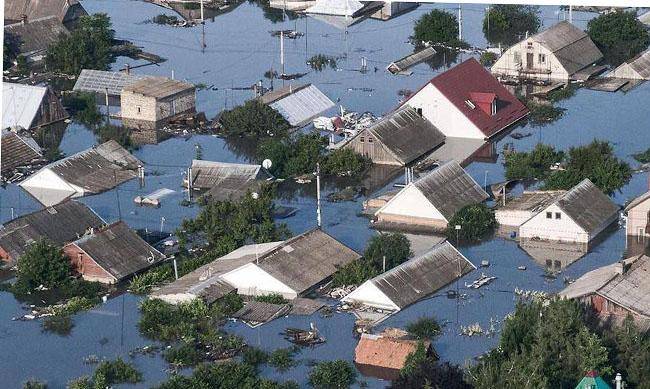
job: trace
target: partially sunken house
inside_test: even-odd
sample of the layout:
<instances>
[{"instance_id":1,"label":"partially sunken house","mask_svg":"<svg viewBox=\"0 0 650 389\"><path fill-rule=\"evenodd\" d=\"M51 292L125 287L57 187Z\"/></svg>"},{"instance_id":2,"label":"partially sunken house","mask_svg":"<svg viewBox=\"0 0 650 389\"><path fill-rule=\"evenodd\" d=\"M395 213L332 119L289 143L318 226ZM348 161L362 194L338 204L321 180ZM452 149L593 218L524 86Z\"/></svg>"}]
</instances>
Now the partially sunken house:
<instances>
[{"instance_id":1,"label":"partially sunken house","mask_svg":"<svg viewBox=\"0 0 650 389\"><path fill-rule=\"evenodd\" d=\"M302 127L309 123L314 118L320 115L324 112L336 106L328 97L315 86L310 84L295 86L291 85L267 93L258 98L264 104L268 105L279 113L294 127Z\"/></svg>"},{"instance_id":2,"label":"partially sunken house","mask_svg":"<svg viewBox=\"0 0 650 389\"><path fill-rule=\"evenodd\" d=\"M555 202L567 192L558 189L557 191L526 191L519 197L507 200L504 204L499 203L495 208L495 217L499 225L510 227L517 228L537 214L542 211Z\"/></svg>"},{"instance_id":3,"label":"partially sunken house","mask_svg":"<svg viewBox=\"0 0 650 389\"><path fill-rule=\"evenodd\" d=\"M61 246L79 238L91 229L97 229L106 223L98 215L84 204L70 200L14 219L4 224L0 229L0 259L11 264L27 251L30 245L42 238Z\"/></svg>"},{"instance_id":4,"label":"partially sunken house","mask_svg":"<svg viewBox=\"0 0 650 389\"><path fill-rule=\"evenodd\" d=\"M4 20L6 25L23 21L30 22L39 19L52 16L60 23L65 25L69 28L74 26L80 17L88 14L78 0L4 0Z\"/></svg>"},{"instance_id":5,"label":"partially sunken house","mask_svg":"<svg viewBox=\"0 0 650 389\"><path fill-rule=\"evenodd\" d=\"M138 176L138 168L143 164L116 142L112 140L102 144L54 162L44 167L19 184L26 191L45 206L50 206L58 203L68 198L79 197L104 192Z\"/></svg>"},{"instance_id":6,"label":"partially sunken house","mask_svg":"<svg viewBox=\"0 0 650 389\"><path fill-rule=\"evenodd\" d=\"M215 201L238 200L249 191L254 192L258 190L261 184L273 178L261 165L241 164L234 163L216 162L200 160L193 160L190 170L191 178L190 186L193 190L201 192L204 198ZM188 186L187 179L183 185Z\"/></svg>"},{"instance_id":7,"label":"partially sunken house","mask_svg":"<svg viewBox=\"0 0 650 389\"><path fill-rule=\"evenodd\" d=\"M421 341L394 337L382 334L378 335L363 333L355 349L354 361L356 366L363 375L370 376L386 380L394 380L400 376L400 372L406 363L409 355L413 353L417 350L419 342L422 342L427 356L432 356L435 354L429 341Z\"/></svg>"},{"instance_id":8,"label":"partially sunken house","mask_svg":"<svg viewBox=\"0 0 650 389\"><path fill-rule=\"evenodd\" d=\"M59 99L49 87L43 87L12 83L3 82L3 96L2 103L3 107L2 122L2 128L22 128L27 130L39 127L63 120L68 116Z\"/></svg>"},{"instance_id":9,"label":"partially sunken house","mask_svg":"<svg viewBox=\"0 0 650 389\"><path fill-rule=\"evenodd\" d=\"M286 241L272 249L258 256L254 261L222 275L223 279L237 289L239 294L256 296L277 293L288 299L293 299L307 294L326 281L341 267L360 258L360 255L321 230L315 229L299 235Z\"/></svg>"},{"instance_id":10,"label":"partially sunken house","mask_svg":"<svg viewBox=\"0 0 650 389\"><path fill-rule=\"evenodd\" d=\"M122 221L119 221L97 230L92 230L84 236L64 246L63 251L70 260L74 269L86 280L99 282L107 284L114 284L148 268L164 259L163 255L141 238Z\"/></svg>"},{"instance_id":11,"label":"partially sunken house","mask_svg":"<svg viewBox=\"0 0 650 389\"><path fill-rule=\"evenodd\" d=\"M603 55L585 32L566 21L562 21L535 35L530 36L506 50L491 68L492 73L500 77L527 79L546 81L561 81L566 82L572 79L583 81L605 68L591 66L602 59Z\"/></svg>"},{"instance_id":12,"label":"partially sunken house","mask_svg":"<svg viewBox=\"0 0 650 389\"><path fill-rule=\"evenodd\" d=\"M120 94L121 116L124 126L142 129L148 129L155 128L182 114L195 112L195 101L196 87L188 83L162 77L149 77L124 86Z\"/></svg>"},{"instance_id":13,"label":"partially sunken house","mask_svg":"<svg viewBox=\"0 0 650 389\"><path fill-rule=\"evenodd\" d=\"M627 61L620 65L610 73L607 75L610 77L638 80L650 80L650 49L641 53L632 59Z\"/></svg>"},{"instance_id":14,"label":"partially sunken house","mask_svg":"<svg viewBox=\"0 0 650 389\"><path fill-rule=\"evenodd\" d=\"M44 61L49 46L55 44L61 37L69 34L69 32L63 25L56 16L48 16L42 18L6 25L4 29L6 40L11 42L17 50L16 54L21 55L26 59L28 63L40 63Z\"/></svg>"},{"instance_id":15,"label":"partially sunken house","mask_svg":"<svg viewBox=\"0 0 650 389\"><path fill-rule=\"evenodd\" d=\"M596 269L585 274L559 293L561 297L569 299L577 299L591 306L602 320L611 320L615 323L619 323L630 314L639 326L645 329L650 328L650 282L648 278L650 271L650 257L643 255L639 255Z\"/></svg>"},{"instance_id":16,"label":"partially sunken house","mask_svg":"<svg viewBox=\"0 0 650 389\"><path fill-rule=\"evenodd\" d=\"M128 72L116 71L107 71L88 69L83 68L75 83L72 91L81 92L94 93L99 101L104 105L108 94L110 105L120 105L120 96L124 88L129 85L136 83L141 80L152 77Z\"/></svg>"},{"instance_id":17,"label":"partially sunken house","mask_svg":"<svg viewBox=\"0 0 650 389\"><path fill-rule=\"evenodd\" d=\"M32 137L26 134L20 134L5 129L1 129L1 134L0 175L6 177L14 172L16 168L42 163L43 157L41 149Z\"/></svg>"},{"instance_id":18,"label":"partially sunken house","mask_svg":"<svg viewBox=\"0 0 650 389\"><path fill-rule=\"evenodd\" d=\"M365 282L341 300L346 303L362 305L389 311L399 311L434 293L457 279L476 269L476 267L455 248L448 242L443 242L427 252Z\"/></svg>"},{"instance_id":19,"label":"partially sunken house","mask_svg":"<svg viewBox=\"0 0 650 389\"><path fill-rule=\"evenodd\" d=\"M489 196L457 162L451 161L442 165L422 178L410 183L375 213L376 220L375 227L380 228L415 230L419 230L432 232L446 229L448 222L456 212L465 206L485 201Z\"/></svg>"},{"instance_id":20,"label":"partially sunken house","mask_svg":"<svg viewBox=\"0 0 650 389\"><path fill-rule=\"evenodd\" d=\"M520 241L524 244L533 244L538 240L577 244L581 244L586 251L588 244L602 231L618 219L619 207L611 201L609 197L603 193L590 180L585 179L520 226L519 231Z\"/></svg>"},{"instance_id":21,"label":"partially sunken house","mask_svg":"<svg viewBox=\"0 0 650 389\"><path fill-rule=\"evenodd\" d=\"M650 191L649 191L636 198L625 207L624 212L626 215L626 236L636 236L642 238L650 237L650 231L648 228L650 221Z\"/></svg>"},{"instance_id":22,"label":"partially sunken house","mask_svg":"<svg viewBox=\"0 0 650 389\"><path fill-rule=\"evenodd\" d=\"M391 114L377 123L361 131L343 146L371 159L373 163L390 165L405 166L425 155L444 143L445 137L433 124L424 118L412 107L406 107Z\"/></svg>"},{"instance_id":23,"label":"partially sunken house","mask_svg":"<svg viewBox=\"0 0 650 389\"><path fill-rule=\"evenodd\" d=\"M436 127L447 137L485 139L495 136L529 114L529 110L475 59L471 58L435 77L406 100L404 104L413 108Z\"/></svg>"}]
</instances>

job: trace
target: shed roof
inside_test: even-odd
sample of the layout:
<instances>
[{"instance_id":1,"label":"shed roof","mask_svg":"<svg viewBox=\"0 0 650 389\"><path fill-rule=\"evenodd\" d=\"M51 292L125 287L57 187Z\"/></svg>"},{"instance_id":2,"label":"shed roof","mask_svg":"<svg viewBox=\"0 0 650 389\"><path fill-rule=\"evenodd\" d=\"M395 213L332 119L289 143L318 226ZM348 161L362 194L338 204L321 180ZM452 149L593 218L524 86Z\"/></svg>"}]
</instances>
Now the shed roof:
<instances>
[{"instance_id":1,"label":"shed roof","mask_svg":"<svg viewBox=\"0 0 650 389\"><path fill-rule=\"evenodd\" d=\"M252 301L245 304L239 311L235 312L232 316L250 324L250 325L254 326L268 322L286 314L290 311L291 307L289 304L275 304L258 301Z\"/></svg>"},{"instance_id":2,"label":"shed roof","mask_svg":"<svg viewBox=\"0 0 650 389\"><path fill-rule=\"evenodd\" d=\"M164 259L163 255L147 243L123 222L118 221L91 234L86 235L70 244L78 247L86 253L94 262L111 275L118 281L139 272Z\"/></svg>"},{"instance_id":3,"label":"shed roof","mask_svg":"<svg viewBox=\"0 0 650 389\"><path fill-rule=\"evenodd\" d=\"M430 173L414 182L413 184L448 221L459 210L463 207L472 204L480 203L486 200L489 196L456 161L449 161L435 169Z\"/></svg>"},{"instance_id":4,"label":"shed roof","mask_svg":"<svg viewBox=\"0 0 650 389\"><path fill-rule=\"evenodd\" d=\"M218 162L199 160L192 160L192 185L194 188L209 189L208 196L214 200L220 200L235 199L241 197L249 189L255 189L255 181L263 181L273 178L270 174L259 165Z\"/></svg>"},{"instance_id":5,"label":"shed roof","mask_svg":"<svg viewBox=\"0 0 650 389\"><path fill-rule=\"evenodd\" d=\"M25 56L40 52L45 52L49 46L57 42L61 35L68 35L69 31L64 27L56 16L49 16L43 18L31 20L26 23L17 23L5 26L5 34L9 34L13 40L14 38L20 54Z\"/></svg>"},{"instance_id":6,"label":"shed roof","mask_svg":"<svg viewBox=\"0 0 650 389\"><path fill-rule=\"evenodd\" d=\"M505 205L501 205L497 204L497 210L505 210L528 211L536 214L537 213L542 211L566 193L564 190L555 190L553 191L524 191L521 196L507 201Z\"/></svg>"},{"instance_id":7,"label":"shed roof","mask_svg":"<svg viewBox=\"0 0 650 389\"><path fill-rule=\"evenodd\" d=\"M33 138L15 133L16 132L1 129L1 148L0 173L3 174L7 173L18 167L26 165L38 160L42 160L42 153L40 148Z\"/></svg>"},{"instance_id":8,"label":"shed roof","mask_svg":"<svg viewBox=\"0 0 650 389\"><path fill-rule=\"evenodd\" d=\"M20 257L27 249L29 245L42 238L46 239L58 245L73 241L83 235L88 229L101 227L104 223L102 219L84 204L70 200L14 219L4 224L0 230L0 246L14 259Z\"/></svg>"},{"instance_id":9,"label":"shed roof","mask_svg":"<svg viewBox=\"0 0 650 389\"><path fill-rule=\"evenodd\" d=\"M143 95L149 97L153 97L157 99L160 99L168 97L187 91L191 91L195 90L195 86L192 84L164 77L149 77L124 86L123 91L126 91Z\"/></svg>"},{"instance_id":10,"label":"shed roof","mask_svg":"<svg viewBox=\"0 0 650 389\"><path fill-rule=\"evenodd\" d=\"M610 198L606 195L588 179L585 179L563 195L557 201L557 206L561 208L571 219L587 232L593 232L603 225L602 224L608 220L619 211L620 207L612 202Z\"/></svg>"},{"instance_id":11,"label":"shed roof","mask_svg":"<svg viewBox=\"0 0 650 389\"><path fill-rule=\"evenodd\" d=\"M18 126L26 129L30 129L32 125L47 91L46 87L35 86L13 83L3 82L3 97L2 102L3 106L2 125L2 129Z\"/></svg>"},{"instance_id":12,"label":"shed roof","mask_svg":"<svg viewBox=\"0 0 650 389\"><path fill-rule=\"evenodd\" d=\"M420 256L416 257L370 280L382 292L397 306L402 309L433 293L475 269L474 265L449 243L445 241Z\"/></svg>"},{"instance_id":13,"label":"shed roof","mask_svg":"<svg viewBox=\"0 0 650 389\"><path fill-rule=\"evenodd\" d=\"M627 61L619 66L619 68L627 66L639 75L639 77L643 79L650 80L650 48L635 57ZM615 74L618 68L613 71Z\"/></svg>"},{"instance_id":14,"label":"shed roof","mask_svg":"<svg viewBox=\"0 0 650 389\"><path fill-rule=\"evenodd\" d=\"M300 127L305 125L312 119L325 111L334 107L334 103L322 92L315 86L311 84L296 87L289 86L276 91L271 92L261 97L261 101L277 111L294 127Z\"/></svg>"},{"instance_id":15,"label":"shed roof","mask_svg":"<svg viewBox=\"0 0 650 389\"><path fill-rule=\"evenodd\" d=\"M586 33L567 21L562 21L533 36L532 39L553 53L570 75L600 60L603 56L600 51Z\"/></svg>"},{"instance_id":16,"label":"shed roof","mask_svg":"<svg viewBox=\"0 0 650 389\"><path fill-rule=\"evenodd\" d=\"M412 53L396 61L391 63L387 68L391 73L395 74L406 70L415 65L428 59L436 54L436 50L431 46L425 48L414 53Z\"/></svg>"},{"instance_id":17,"label":"shed roof","mask_svg":"<svg viewBox=\"0 0 650 389\"><path fill-rule=\"evenodd\" d=\"M529 109L511 93L486 69L475 58L470 58L430 80L431 84L437 89L469 120L487 137L492 136L529 114ZM492 115L479 108L475 103L473 107L466 102L472 100L471 93L488 93L496 95L497 101L497 109L496 114Z\"/></svg>"},{"instance_id":18,"label":"shed roof","mask_svg":"<svg viewBox=\"0 0 650 389\"><path fill-rule=\"evenodd\" d=\"M574 389L611 389L611 386L604 381L598 374L597 372L593 371L589 371L578 384Z\"/></svg>"},{"instance_id":19,"label":"shed roof","mask_svg":"<svg viewBox=\"0 0 650 389\"><path fill-rule=\"evenodd\" d=\"M399 339L385 336L363 333L355 349L354 361L359 364L398 370L404 367L408 355L416 351L418 346L418 340ZM425 342L425 347L429 347L430 342Z\"/></svg>"},{"instance_id":20,"label":"shed roof","mask_svg":"<svg viewBox=\"0 0 650 389\"><path fill-rule=\"evenodd\" d=\"M83 69L77 79L73 88L74 91L85 92L91 92L101 94L105 93L108 88L108 94L112 96L119 96L123 88L140 80L145 79L151 76L141 75L123 72L94 70L90 69Z\"/></svg>"},{"instance_id":21,"label":"shed roof","mask_svg":"<svg viewBox=\"0 0 650 389\"><path fill-rule=\"evenodd\" d=\"M359 254L338 241L320 229L314 229L301 234L286 241L259 257L258 266L263 270L300 294L319 284L336 272L338 268L360 258Z\"/></svg>"},{"instance_id":22,"label":"shed roof","mask_svg":"<svg viewBox=\"0 0 650 389\"><path fill-rule=\"evenodd\" d=\"M4 16L5 20L20 21L23 15L27 16L28 21L50 16L55 16L59 22L67 22L69 19L88 14L77 0L4 0Z\"/></svg>"},{"instance_id":23,"label":"shed roof","mask_svg":"<svg viewBox=\"0 0 650 389\"><path fill-rule=\"evenodd\" d=\"M426 153L432 150L444 142L445 136L430 122L417 113L414 108L408 106L393 113L372 126L368 129L387 150L392 155L401 163L405 165L421 157Z\"/></svg>"}]
</instances>

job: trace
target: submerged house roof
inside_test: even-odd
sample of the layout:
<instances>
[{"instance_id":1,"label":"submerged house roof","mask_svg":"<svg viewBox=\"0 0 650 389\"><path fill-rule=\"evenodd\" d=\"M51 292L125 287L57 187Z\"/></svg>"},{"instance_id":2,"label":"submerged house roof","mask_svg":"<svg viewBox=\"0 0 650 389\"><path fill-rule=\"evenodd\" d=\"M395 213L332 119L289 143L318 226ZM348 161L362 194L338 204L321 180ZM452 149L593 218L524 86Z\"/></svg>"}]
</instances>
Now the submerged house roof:
<instances>
[{"instance_id":1,"label":"submerged house roof","mask_svg":"<svg viewBox=\"0 0 650 389\"><path fill-rule=\"evenodd\" d=\"M624 212L627 212L631 210L641 204L650 199L650 191L647 192L639 196L634 199L624 208Z\"/></svg>"},{"instance_id":2,"label":"submerged house roof","mask_svg":"<svg viewBox=\"0 0 650 389\"><path fill-rule=\"evenodd\" d=\"M505 205L497 204L496 209L498 211L526 211L535 214L542 211L566 193L564 190L553 190L551 191L524 191L521 196L508 200Z\"/></svg>"},{"instance_id":3,"label":"submerged house roof","mask_svg":"<svg viewBox=\"0 0 650 389\"><path fill-rule=\"evenodd\" d=\"M35 19L25 23L17 23L5 26L5 36L10 39L14 40L20 54L26 57L39 55L44 56L49 46L57 42L61 35L68 35L69 31L63 26L56 16L48 16L39 19Z\"/></svg>"},{"instance_id":4,"label":"submerged house roof","mask_svg":"<svg viewBox=\"0 0 650 389\"><path fill-rule=\"evenodd\" d=\"M123 88L138 81L146 78L150 78L150 76L122 72L94 70L90 69L83 69L77 79L73 88L74 91L83 92L91 92L101 94L105 94L107 89L110 96L119 96Z\"/></svg>"},{"instance_id":5,"label":"submerged house roof","mask_svg":"<svg viewBox=\"0 0 650 389\"><path fill-rule=\"evenodd\" d=\"M445 136L430 122L417 113L414 108L407 106L391 114L369 128L368 129L390 154L403 165L409 164L440 145L444 142ZM356 135L360 136L361 132Z\"/></svg>"},{"instance_id":6,"label":"submerged house roof","mask_svg":"<svg viewBox=\"0 0 650 389\"><path fill-rule=\"evenodd\" d=\"M403 368L409 355L417 350L419 340L401 339L388 336L363 333L355 349L354 362L362 373L366 375L376 376L383 379L391 379L398 378L394 375ZM425 349L429 349L431 345L429 341L423 341Z\"/></svg>"},{"instance_id":7,"label":"submerged house roof","mask_svg":"<svg viewBox=\"0 0 650 389\"><path fill-rule=\"evenodd\" d=\"M317 0L315 4L308 8L304 11L309 14L318 14L338 16L353 17L357 16L359 12L364 8L364 4L356 0Z\"/></svg>"},{"instance_id":8,"label":"submerged house roof","mask_svg":"<svg viewBox=\"0 0 650 389\"><path fill-rule=\"evenodd\" d=\"M163 255L141 238L122 221L118 221L68 244L76 246L89 256L94 262L118 281L147 268L164 259Z\"/></svg>"},{"instance_id":9,"label":"submerged house roof","mask_svg":"<svg viewBox=\"0 0 650 389\"><path fill-rule=\"evenodd\" d=\"M416 65L428 59L436 54L436 50L430 46L415 52L395 61L388 65L387 69L390 73L395 74L406 71L411 67Z\"/></svg>"},{"instance_id":10,"label":"submerged house roof","mask_svg":"<svg viewBox=\"0 0 650 389\"><path fill-rule=\"evenodd\" d=\"M455 248L448 242L443 242L422 255L411 259L388 271L365 282L354 291L346 296L342 301L353 302L388 309L400 310L433 293L477 268Z\"/></svg>"},{"instance_id":11,"label":"submerged house roof","mask_svg":"<svg viewBox=\"0 0 650 389\"><path fill-rule=\"evenodd\" d=\"M3 175L12 171L18 167L28 165L36 161L41 161L43 157L40 148L33 138L15 133L15 132L2 129L1 134L0 174Z\"/></svg>"},{"instance_id":12,"label":"submerged house roof","mask_svg":"<svg viewBox=\"0 0 650 389\"><path fill-rule=\"evenodd\" d=\"M42 102L46 95L47 91L46 87L35 86L13 83L3 82L3 96L2 103L3 107L2 120L2 129L19 126L25 129L30 129L40 109Z\"/></svg>"},{"instance_id":13,"label":"submerged house roof","mask_svg":"<svg viewBox=\"0 0 650 389\"><path fill-rule=\"evenodd\" d=\"M262 182L273 178L261 165L241 164L234 163L216 162L200 160L193 160L191 165L192 181L192 188L205 189L209 191L204 195L214 201L223 200L235 200L241 198L249 190L255 191Z\"/></svg>"},{"instance_id":14,"label":"submerged house roof","mask_svg":"<svg viewBox=\"0 0 650 389\"><path fill-rule=\"evenodd\" d=\"M289 86L267 93L259 98L262 103L268 105L277 111L294 127L301 127L307 124L310 120L335 106L331 100L315 86L311 84L297 86Z\"/></svg>"},{"instance_id":15,"label":"submerged house roof","mask_svg":"<svg viewBox=\"0 0 650 389\"><path fill-rule=\"evenodd\" d=\"M590 232L596 231L604 223L620 210L619 206L612 202L610 198L606 195L588 179L585 179L558 199L556 203L569 217L585 231Z\"/></svg>"},{"instance_id":16,"label":"submerged house roof","mask_svg":"<svg viewBox=\"0 0 650 389\"><path fill-rule=\"evenodd\" d=\"M475 58L470 58L428 81L444 95L447 100L452 104L487 137L494 135L529 114L529 109L511 93L486 69ZM488 96L492 96L492 100L496 100L496 113L493 114L491 106L484 107L483 100ZM409 99L418 93L417 91Z\"/></svg>"},{"instance_id":17,"label":"submerged house roof","mask_svg":"<svg viewBox=\"0 0 650 389\"><path fill-rule=\"evenodd\" d=\"M241 309L234 313L232 317L240 320L246 323L253 328L289 313L292 307L288 304L276 304L258 301L250 301L244 305Z\"/></svg>"},{"instance_id":18,"label":"submerged house roof","mask_svg":"<svg viewBox=\"0 0 650 389\"><path fill-rule=\"evenodd\" d=\"M4 17L5 21L12 21L16 22L22 20L25 16L28 22L37 19L45 17L54 16L61 23L66 23L74 20L81 16L88 14L84 9L79 1L75 0L4 0Z\"/></svg>"},{"instance_id":19,"label":"submerged house roof","mask_svg":"<svg viewBox=\"0 0 650 389\"><path fill-rule=\"evenodd\" d=\"M618 76L623 73L631 73L637 79L650 80L650 48L635 57L625 62L611 72L614 76Z\"/></svg>"},{"instance_id":20,"label":"submerged house roof","mask_svg":"<svg viewBox=\"0 0 650 389\"><path fill-rule=\"evenodd\" d=\"M599 49L585 32L567 21L562 21L531 37L532 40L538 43L554 54L557 59L567 72L571 75L600 60L603 56Z\"/></svg>"},{"instance_id":21,"label":"submerged house roof","mask_svg":"<svg viewBox=\"0 0 650 389\"><path fill-rule=\"evenodd\" d=\"M149 78L139 80L133 83L125 85L122 90L124 92L129 92L159 99L170 97L183 92L195 90L195 86L192 84L164 77L147 77Z\"/></svg>"},{"instance_id":22,"label":"submerged house roof","mask_svg":"<svg viewBox=\"0 0 650 389\"><path fill-rule=\"evenodd\" d=\"M29 245L42 238L59 245L75 240L84 235L88 229L101 227L105 222L100 217L84 204L70 200L14 219L4 224L0 230L0 248L14 261L26 251Z\"/></svg>"}]
</instances>

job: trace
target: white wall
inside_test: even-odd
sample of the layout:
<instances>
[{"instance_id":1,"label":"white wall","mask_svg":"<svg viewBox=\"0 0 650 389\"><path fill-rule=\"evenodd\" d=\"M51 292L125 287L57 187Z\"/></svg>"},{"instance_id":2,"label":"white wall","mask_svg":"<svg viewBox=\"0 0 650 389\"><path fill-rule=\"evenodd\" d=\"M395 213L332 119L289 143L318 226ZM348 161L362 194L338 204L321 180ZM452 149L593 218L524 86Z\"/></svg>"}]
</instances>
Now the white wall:
<instances>
[{"instance_id":1,"label":"white wall","mask_svg":"<svg viewBox=\"0 0 650 389\"><path fill-rule=\"evenodd\" d=\"M220 277L237 289L237 294L256 296L277 293L288 299L293 299L298 297L298 293L260 268L254 263L249 263L223 275Z\"/></svg>"},{"instance_id":2,"label":"white wall","mask_svg":"<svg viewBox=\"0 0 650 389\"><path fill-rule=\"evenodd\" d=\"M454 137L480 139L484 139L485 135L454 105L436 88L429 82L425 87L407 101L406 104L416 109L422 109L422 115L441 131L446 137Z\"/></svg>"},{"instance_id":3,"label":"white wall","mask_svg":"<svg viewBox=\"0 0 650 389\"><path fill-rule=\"evenodd\" d=\"M532 217L533 217L533 213L529 211L519 210L495 209L495 215L496 221L501 225L519 227L525 222Z\"/></svg>"},{"instance_id":4,"label":"white wall","mask_svg":"<svg viewBox=\"0 0 650 389\"><path fill-rule=\"evenodd\" d=\"M348 303L358 303L377 308L396 311L401 309L397 305L392 302L383 292L376 287L372 281L368 280L342 299L343 302Z\"/></svg>"},{"instance_id":5,"label":"white wall","mask_svg":"<svg viewBox=\"0 0 650 389\"><path fill-rule=\"evenodd\" d=\"M532 78L545 80L547 79L568 80L569 74L559 62L553 53L535 41L531 37L514 45L504 52L491 68L492 73L496 75L515 77L519 75L518 69L527 67L527 53L533 53L534 68L550 70L550 74L541 72L534 74L527 74L527 77ZM545 54L545 63L539 63L539 54ZM518 64L515 57L518 52L522 61ZM532 43L532 48L528 48L528 43Z\"/></svg>"},{"instance_id":6,"label":"white wall","mask_svg":"<svg viewBox=\"0 0 650 389\"><path fill-rule=\"evenodd\" d=\"M401 191L383 207L376 212L376 215L384 214L391 214L403 216L407 216L432 219L448 222L446 219L429 201L412 183Z\"/></svg>"},{"instance_id":7,"label":"white wall","mask_svg":"<svg viewBox=\"0 0 650 389\"><path fill-rule=\"evenodd\" d=\"M647 199L628 211L627 215L626 224L626 234L633 236L650 236L645 232L648 222L648 217L650 210L650 199Z\"/></svg>"},{"instance_id":8,"label":"white wall","mask_svg":"<svg viewBox=\"0 0 650 389\"><path fill-rule=\"evenodd\" d=\"M589 234L579 226L554 203L522 225L519 230L519 234L521 239L539 238L545 240L582 243L588 243L590 239ZM556 220L555 216L556 212L561 213L561 218ZM552 213L552 218L548 219L546 216L547 211Z\"/></svg>"}]
</instances>

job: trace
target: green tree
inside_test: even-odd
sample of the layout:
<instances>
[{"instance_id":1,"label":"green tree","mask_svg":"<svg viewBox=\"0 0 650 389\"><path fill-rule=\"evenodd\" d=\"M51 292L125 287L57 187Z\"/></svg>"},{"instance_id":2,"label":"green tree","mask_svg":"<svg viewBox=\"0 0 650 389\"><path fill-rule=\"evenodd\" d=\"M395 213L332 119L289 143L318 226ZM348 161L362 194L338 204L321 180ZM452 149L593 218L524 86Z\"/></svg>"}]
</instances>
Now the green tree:
<instances>
[{"instance_id":1,"label":"green tree","mask_svg":"<svg viewBox=\"0 0 650 389\"><path fill-rule=\"evenodd\" d=\"M30 72L30 68L26 57L22 55L18 55L16 58L16 69L19 74L24 76L28 76Z\"/></svg>"},{"instance_id":2,"label":"green tree","mask_svg":"<svg viewBox=\"0 0 650 389\"><path fill-rule=\"evenodd\" d=\"M321 167L322 172L326 175L341 176L358 176L366 170L370 166L371 162L369 159L350 149L345 148L341 148L333 151L325 157Z\"/></svg>"},{"instance_id":3,"label":"green tree","mask_svg":"<svg viewBox=\"0 0 650 389\"><path fill-rule=\"evenodd\" d=\"M600 15L588 22L587 29L587 33L594 42L601 50L607 62L614 66L618 66L625 61L635 56L646 49L650 43L650 36L645 26L636 17L636 12L617 11Z\"/></svg>"},{"instance_id":4,"label":"green tree","mask_svg":"<svg viewBox=\"0 0 650 389\"><path fill-rule=\"evenodd\" d=\"M435 318L431 317L421 317L415 321L408 324L406 328L410 335L417 339L422 340L432 340L438 337L442 333L442 329L440 325Z\"/></svg>"},{"instance_id":5,"label":"green tree","mask_svg":"<svg viewBox=\"0 0 650 389\"><path fill-rule=\"evenodd\" d=\"M224 133L229 136L240 136L264 138L273 137L285 137L291 127L287 120L274 109L258 100L249 100L244 105L222 112L219 118L219 122Z\"/></svg>"},{"instance_id":6,"label":"green tree","mask_svg":"<svg viewBox=\"0 0 650 389\"><path fill-rule=\"evenodd\" d=\"M333 277L332 285L336 287L354 285L360 285L365 281L376 276L381 272L381 268L377 269L371 262L364 258L362 258L348 264L337 270Z\"/></svg>"},{"instance_id":7,"label":"green tree","mask_svg":"<svg viewBox=\"0 0 650 389\"><path fill-rule=\"evenodd\" d=\"M396 380L392 382L390 388L395 389L427 388L438 389L471 389L474 387L465 381L463 370L457 366L446 363L441 364L432 358L424 358L412 368L402 372Z\"/></svg>"},{"instance_id":8,"label":"green tree","mask_svg":"<svg viewBox=\"0 0 650 389\"><path fill-rule=\"evenodd\" d=\"M409 241L406 236L400 233L388 233L377 235L372 237L364 253L364 257L377 269L382 270L384 259L385 257L386 271L406 261L412 254Z\"/></svg>"},{"instance_id":9,"label":"green tree","mask_svg":"<svg viewBox=\"0 0 650 389\"><path fill-rule=\"evenodd\" d=\"M317 364L311 371L309 375L309 382L314 388L321 389L338 389L349 388L356 380L356 372L349 362L342 360L336 360L332 361L324 361Z\"/></svg>"},{"instance_id":10,"label":"green tree","mask_svg":"<svg viewBox=\"0 0 650 389\"><path fill-rule=\"evenodd\" d=\"M400 372L400 375L412 375L419 367L428 357L425 346L423 341L418 341L416 350L408 355Z\"/></svg>"},{"instance_id":11,"label":"green tree","mask_svg":"<svg viewBox=\"0 0 650 389\"><path fill-rule=\"evenodd\" d=\"M69 36L61 36L57 42L49 47L46 56L46 63L49 69L73 75L78 75L82 69L108 70L110 64L115 60L111 50L114 36L114 32L111 28L110 18L104 12L92 15L82 16L79 20L78 26Z\"/></svg>"},{"instance_id":12,"label":"green tree","mask_svg":"<svg viewBox=\"0 0 650 389\"><path fill-rule=\"evenodd\" d=\"M448 12L435 9L424 15L415 23L414 30L414 38L420 42L428 42L454 46L466 46L467 44L458 40L458 22L456 16Z\"/></svg>"},{"instance_id":13,"label":"green tree","mask_svg":"<svg viewBox=\"0 0 650 389\"><path fill-rule=\"evenodd\" d=\"M510 46L521 40L526 33L535 34L539 29L541 25L538 6L497 4L491 7L487 13L483 21L483 32L487 40L492 44L500 44L506 46Z\"/></svg>"},{"instance_id":14,"label":"green tree","mask_svg":"<svg viewBox=\"0 0 650 389\"><path fill-rule=\"evenodd\" d=\"M101 122L102 116L97 106L95 96L93 93L83 92L77 93L65 93L62 100L63 104L74 115L74 119L89 126L95 126Z\"/></svg>"},{"instance_id":15,"label":"green tree","mask_svg":"<svg viewBox=\"0 0 650 389\"><path fill-rule=\"evenodd\" d=\"M529 152L517 152L506 155L505 160L505 175L506 179L510 180L523 179L521 180L544 179L550 175L551 171L550 169L553 164L561 162L564 156L561 151L556 151L551 145L545 145L540 143L536 145L534 149Z\"/></svg>"},{"instance_id":16,"label":"green tree","mask_svg":"<svg viewBox=\"0 0 650 389\"><path fill-rule=\"evenodd\" d=\"M23 385L23 389L47 389L47 384L39 380L33 379L28 379Z\"/></svg>"},{"instance_id":17,"label":"green tree","mask_svg":"<svg viewBox=\"0 0 650 389\"><path fill-rule=\"evenodd\" d=\"M480 240L491 233L492 233L497 224L493 209L488 208L485 204L473 204L464 207L457 211L449 221L446 233L449 240L458 238L463 241L471 242ZM456 230L455 225L460 225L462 229Z\"/></svg>"},{"instance_id":18,"label":"green tree","mask_svg":"<svg viewBox=\"0 0 650 389\"><path fill-rule=\"evenodd\" d=\"M39 240L30 246L26 252L22 256L18 258L17 267L15 289L20 291L29 293L41 285L47 288L56 288L69 281L71 270L71 266L69 261L64 255L61 249L45 240Z\"/></svg>"},{"instance_id":19,"label":"green tree","mask_svg":"<svg viewBox=\"0 0 650 389\"><path fill-rule=\"evenodd\" d=\"M483 66L488 67L492 66L498 58L496 53L487 51L482 53L479 59L479 61Z\"/></svg>"},{"instance_id":20,"label":"green tree","mask_svg":"<svg viewBox=\"0 0 650 389\"><path fill-rule=\"evenodd\" d=\"M100 143L103 143L111 140L115 141L123 147L127 149L132 150L136 148L136 146L133 142L130 136L131 132L127 127L110 124L104 124L104 125L96 127L94 131Z\"/></svg>"}]
</instances>

